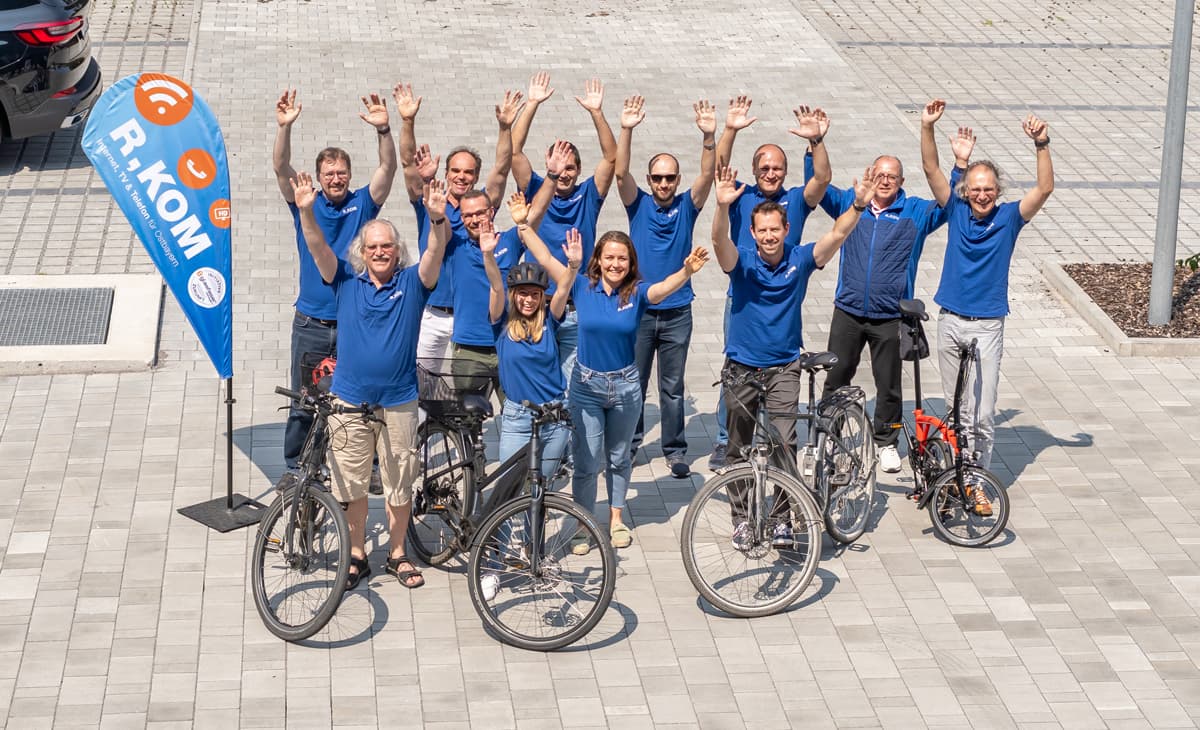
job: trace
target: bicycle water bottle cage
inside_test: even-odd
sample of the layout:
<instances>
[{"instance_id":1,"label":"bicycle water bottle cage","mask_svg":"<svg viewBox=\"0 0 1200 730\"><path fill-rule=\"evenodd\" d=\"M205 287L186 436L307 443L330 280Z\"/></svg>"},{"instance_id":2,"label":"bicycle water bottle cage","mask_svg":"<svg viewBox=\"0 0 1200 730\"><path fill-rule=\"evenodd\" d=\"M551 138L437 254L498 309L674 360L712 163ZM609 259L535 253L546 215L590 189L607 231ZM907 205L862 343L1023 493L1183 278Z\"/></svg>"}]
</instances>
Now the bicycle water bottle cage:
<instances>
[{"instance_id":1,"label":"bicycle water bottle cage","mask_svg":"<svg viewBox=\"0 0 1200 730\"><path fill-rule=\"evenodd\" d=\"M837 355L832 352L812 352L802 354L797 361L799 367L809 372L815 372L830 370L838 361Z\"/></svg>"}]
</instances>

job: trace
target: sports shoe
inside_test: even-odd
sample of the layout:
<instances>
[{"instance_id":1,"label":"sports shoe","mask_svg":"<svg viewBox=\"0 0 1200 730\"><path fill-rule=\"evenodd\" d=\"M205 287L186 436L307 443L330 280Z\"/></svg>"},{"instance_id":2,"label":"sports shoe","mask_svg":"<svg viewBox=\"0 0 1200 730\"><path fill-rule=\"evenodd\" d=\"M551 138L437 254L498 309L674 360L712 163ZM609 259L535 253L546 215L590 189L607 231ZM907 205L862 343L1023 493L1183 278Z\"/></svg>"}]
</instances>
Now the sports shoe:
<instances>
[{"instance_id":1,"label":"sports shoe","mask_svg":"<svg viewBox=\"0 0 1200 730\"><path fill-rule=\"evenodd\" d=\"M715 471L725 466L727 457L727 453L728 447L727 443L722 443L718 442L713 445L712 453L708 462L708 467L711 471Z\"/></svg>"},{"instance_id":2,"label":"sports shoe","mask_svg":"<svg viewBox=\"0 0 1200 730\"><path fill-rule=\"evenodd\" d=\"M992 516L993 510L990 501L982 489L977 488L969 490L969 493L973 499L974 503L974 510L977 515L987 517Z\"/></svg>"},{"instance_id":3,"label":"sports shoe","mask_svg":"<svg viewBox=\"0 0 1200 730\"><path fill-rule=\"evenodd\" d=\"M736 526L731 541L732 545L736 550L745 551L751 547L752 542L749 524L747 520L742 520Z\"/></svg>"},{"instance_id":4,"label":"sports shoe","mask_svg":"<svg viewBox=\"0 0 1200 730\"><path fill-rule=\"evenodd\" d=\"M792 529L788 524L781 522L775 526L772 537L772 547L779 549L789 549L793 547L794 543Z\"/></svg>"},{"instance_id":5,"label":"sports shoe","mask_svg":"<svg viewBox=\"0 0 1200 730\"><path fill-rule=\"evenodd\" d=\"M487 574L480 579L480 586L481 596L485 602L490 602L495 598L498 593L500 582L499 577L494 574Z\"/></svg>"},{"instance_id":6,"label":"sports shoe","mask_svg":"<svg viewBox=\"0 0 1200 730\"><path fill-rule=\"evenodd\" d=\"M690 474L690 468L686 462L684 457L680 452L667 455L666 460L671 472L672 476L678 479L682 479L687 478Z\"/></svg>"},{"instance_id":7,"label":"sports shoe","mask_svg":"<svg viewBox=\"0 0 1200 730\"><path fill-rule=\"evenodd\" d=\"M880 468L887 473L897 473L901 471L901 460L897 449L895 445L890 445L880 448L878 455L878 463Z\"/></svg>"},{"instance_id":8,"label":"sports shoe","mask_svg":"<svg viewBox=\"0 0 1200 730\"><path fill-rule=\"evenodd\" d=\"M571 551L573 555L580 556L587 555L590 551L590 542L585 532L581 531L571 538Z\"/></svg>"}]
</instances>

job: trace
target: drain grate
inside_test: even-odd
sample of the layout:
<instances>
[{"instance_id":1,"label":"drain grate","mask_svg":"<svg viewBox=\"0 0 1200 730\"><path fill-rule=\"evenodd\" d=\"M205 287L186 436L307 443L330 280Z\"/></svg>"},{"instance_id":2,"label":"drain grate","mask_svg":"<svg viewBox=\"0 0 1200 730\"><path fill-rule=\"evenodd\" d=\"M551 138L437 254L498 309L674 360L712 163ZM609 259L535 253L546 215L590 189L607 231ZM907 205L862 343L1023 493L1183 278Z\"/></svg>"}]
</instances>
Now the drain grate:
<instances>
[{"instance_id":1,"label":"drain grate","mask_svg":"<svg viewBox=\"0 0 1200 730\"><path fill-rule=\"evenodd\" d=\"M115 290L111 288L39 288L35 289L0 289L0 346L100 345L106 343Z\"/></svg>"}]
</instances>

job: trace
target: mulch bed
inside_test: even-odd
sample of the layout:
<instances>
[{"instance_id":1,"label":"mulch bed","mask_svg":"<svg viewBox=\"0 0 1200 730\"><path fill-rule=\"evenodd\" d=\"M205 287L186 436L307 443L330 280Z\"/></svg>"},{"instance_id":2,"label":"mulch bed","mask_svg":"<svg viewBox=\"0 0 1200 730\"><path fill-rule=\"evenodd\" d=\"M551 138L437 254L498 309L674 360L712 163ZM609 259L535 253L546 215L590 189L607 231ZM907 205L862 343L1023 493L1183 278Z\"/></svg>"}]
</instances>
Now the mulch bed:
<instances>
[{"instance_id":1,"label":"mulch bed","mask_svg":"<svg viewBox=\"0 0 1200 730\"><path fill-rule=\"evenodd\" d=\"M1163 326L1151 326L1148 322L1148 306L1150 295L1152 264L1092 263L1064 265L1064 269L1128 337L1200 338L1200 271L1194 272L1187 268L1177 267L1175 273L1171 323Z\"/></svg>"}]
</instances>

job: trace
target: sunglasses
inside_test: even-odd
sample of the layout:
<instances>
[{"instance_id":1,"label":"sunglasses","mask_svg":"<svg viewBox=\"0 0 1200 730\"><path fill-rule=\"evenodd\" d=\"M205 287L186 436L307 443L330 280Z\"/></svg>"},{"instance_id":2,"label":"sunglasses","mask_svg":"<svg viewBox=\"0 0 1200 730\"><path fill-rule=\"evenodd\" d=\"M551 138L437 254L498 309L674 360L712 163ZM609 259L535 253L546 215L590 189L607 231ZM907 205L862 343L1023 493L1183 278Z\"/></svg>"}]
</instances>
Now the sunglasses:
<instances>
[{"instance_id":1,"label":"sunglasses","mask_svg":"<svg viewBox=\"0 0 1200 730\"><path fill-rule=\"evenodd\" d=\"M649 177L653 183L668 183L673 182L678 178L678 174L651 174Z\"/></svg>"}]
</instances>

